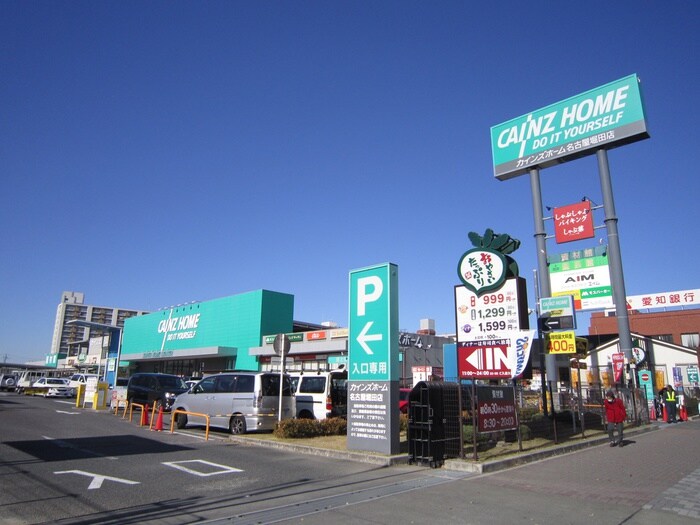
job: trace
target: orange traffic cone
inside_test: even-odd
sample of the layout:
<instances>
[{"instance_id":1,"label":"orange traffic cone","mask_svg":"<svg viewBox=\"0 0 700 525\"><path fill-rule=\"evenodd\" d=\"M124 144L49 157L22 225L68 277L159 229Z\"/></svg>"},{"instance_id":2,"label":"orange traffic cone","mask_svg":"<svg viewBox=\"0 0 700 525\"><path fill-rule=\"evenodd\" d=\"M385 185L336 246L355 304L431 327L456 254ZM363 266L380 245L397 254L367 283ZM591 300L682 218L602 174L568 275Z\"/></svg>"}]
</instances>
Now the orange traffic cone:
<instances>
[{"instance_id":1,"label":"orange traffic cone","mask_svg":"<svg viewBox=\"0 0 700 525\"><path fill-rule=\"evenodd\" d=\"M149 411L148 409L149 405L145 404L143 409L142 412L141 422L141 426L144 426L149 425Z\"/></svg>"},{"instance_id":2,"label":"orange traffic cone","mask_svg":"<svg viewBox=\"0 0 700 525\"><path fill-rule=\"evenodd\" d=\"M158 414L156 420L155 426L152 430L158 431L162 431L163 429L163 410L162 406L159 406Z\"/></svg>"}]
</instances>

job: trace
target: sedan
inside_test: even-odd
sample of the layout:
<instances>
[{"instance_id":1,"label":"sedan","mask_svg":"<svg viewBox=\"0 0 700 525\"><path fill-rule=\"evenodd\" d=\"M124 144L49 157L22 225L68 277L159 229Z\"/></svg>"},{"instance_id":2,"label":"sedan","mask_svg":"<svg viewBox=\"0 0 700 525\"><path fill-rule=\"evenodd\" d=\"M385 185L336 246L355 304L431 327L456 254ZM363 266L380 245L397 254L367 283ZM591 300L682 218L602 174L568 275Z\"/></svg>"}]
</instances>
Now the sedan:
<instances>
[{"instance_id":1,"label":"sedan","mask_svg":"<svg viewBox=\"0 0 700 525\"><path fill-rule=\"evenodd\" d=\"M45 397L73 397L75 394L74 389L69 386L69 381L66 379L58 378L42 377L33 384L31 388L38 390Z\"/></svg>"}]
</instances>

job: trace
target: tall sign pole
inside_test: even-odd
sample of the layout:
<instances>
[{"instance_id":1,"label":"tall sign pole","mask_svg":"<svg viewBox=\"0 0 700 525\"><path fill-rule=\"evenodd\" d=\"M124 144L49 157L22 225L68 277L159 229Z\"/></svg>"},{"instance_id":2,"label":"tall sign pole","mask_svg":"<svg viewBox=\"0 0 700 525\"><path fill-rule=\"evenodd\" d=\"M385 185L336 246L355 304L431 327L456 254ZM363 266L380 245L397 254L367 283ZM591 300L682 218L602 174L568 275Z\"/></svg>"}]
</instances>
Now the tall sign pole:
<instances>
[{"instance_id":1,"label":"tall sign pole","mask_svg":"<svg viewBox=\"0 0 700 525\"><path fill-rule=\"evenodd\" d=\"M632 340L626 301L626 294L617 224L618 220L616 215L607 152L602 148L596 151L601 188L604 204L605 222L608 239L608 251L612 288L618 328L620 350L625 356L628 362L632 362L633 357L632 350ZM631 374L633 383L637 385L636 371L634 366Z\"/></svg>"},{"instance_id":2,"label":"tall sign pole","mask_svg":"<svg viewBox=\"0 0 700 525\"><path fill-rule=\"evenodd\" d=\"M551 297L551 285L550 281L547 256L546 233L541 192L540 173L539 168L534 168L529 171L534 221L538 271L539 297ZM546 353L544 361L547 381L557 381L558 377L558 371L556 365L556 357ZM543 400L546 400L546 390L547 386L545 382L542 383L542 392ZM544 341L539 333L542 345L540 350L544 352ZM544 405L546 408L546 401Z\"/></svg>"}]
</instances>

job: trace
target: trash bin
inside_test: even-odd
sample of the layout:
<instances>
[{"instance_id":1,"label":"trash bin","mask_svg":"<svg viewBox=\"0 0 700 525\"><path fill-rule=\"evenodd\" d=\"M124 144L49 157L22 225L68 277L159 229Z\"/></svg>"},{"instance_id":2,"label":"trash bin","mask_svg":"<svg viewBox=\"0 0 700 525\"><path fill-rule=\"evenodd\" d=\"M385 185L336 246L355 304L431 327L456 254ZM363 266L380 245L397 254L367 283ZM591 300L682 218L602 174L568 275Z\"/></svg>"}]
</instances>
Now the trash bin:
<instances>
[{"instance_id":1,"label":"trash bin","mask_svg":"<svg viewBox=\"0 0 700 525\"><path fill-rule=\"evenodd\" d=\"M440 467L447 458L459 457L461 450L460 426L461 422L459 403L460 388L457 383L435 382L419 382L412 390L409 395L408 420L408 432L409 462L427 464L433 468Z\"/></svg>"}]
</instances>

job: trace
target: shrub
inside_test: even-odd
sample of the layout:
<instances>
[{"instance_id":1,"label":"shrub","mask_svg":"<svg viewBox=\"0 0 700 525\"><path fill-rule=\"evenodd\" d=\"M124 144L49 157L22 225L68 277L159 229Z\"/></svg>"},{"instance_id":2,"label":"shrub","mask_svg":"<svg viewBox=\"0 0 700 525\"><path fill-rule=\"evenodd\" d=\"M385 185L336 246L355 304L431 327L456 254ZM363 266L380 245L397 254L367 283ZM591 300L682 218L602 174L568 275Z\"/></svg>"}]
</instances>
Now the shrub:
<instances>
[{"instance_id":1,"label":"shrub","mask_svg":"<svg viewBox=\"0 0 700 525\"><path fill-rule=\"evenodd\" d=\"M464 442L467 446L472 444L474 439L474 427L471 425L463 425L463 436ZM477 433L477 444L485 443L489 441L490 437L490 434L481 433Z\"/></svg>"},{"instance_id":2,"label":"shrub","mask_svg":"<svg viewBox=\"0 0 700 525\"><path fill-rule=\"evenodd\" d=\"M529 421L538 416L542 415L538 407L524 407L520 408L519 415L519 421L524 422Z\"/></svg>"},{"instance_id":3,"label":"shrub","mask_svg":"<svg viewBox=\"0 0 700 525\"><path fill-rule=\"evenodd\" d=\"M289 419L278 422L273 433L277 437L285 439L290 439L309 438L321 436L344 435L347 433L347 421L342 418L329 418L324 420L302 419Z\"/></svg>"}]
</instances>

